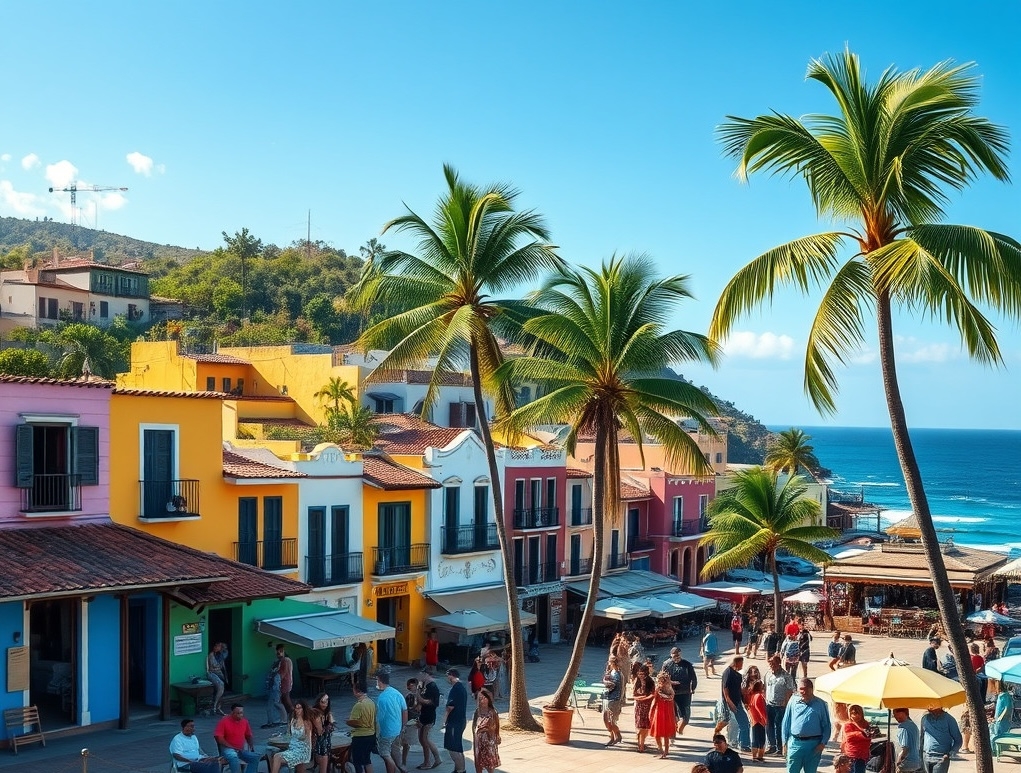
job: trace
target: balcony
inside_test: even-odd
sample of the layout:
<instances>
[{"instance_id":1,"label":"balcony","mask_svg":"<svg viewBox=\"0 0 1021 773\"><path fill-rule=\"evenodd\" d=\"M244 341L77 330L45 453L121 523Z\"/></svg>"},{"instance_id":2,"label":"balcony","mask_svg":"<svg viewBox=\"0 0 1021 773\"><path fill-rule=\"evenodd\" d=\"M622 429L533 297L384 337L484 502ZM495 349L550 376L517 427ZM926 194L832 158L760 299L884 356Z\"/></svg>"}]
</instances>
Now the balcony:
<instances>
[{"instance_id":1,"label":"balcony","mask_svg":"<svg viewBox=\"0 0 1021 773\"><path fill-rule=\"evenodd\" d=\"M191 479L179 480L145 480L139 482L142 507L140 517L147 519L157 519L199 517L200 512L199 503L200 481Z\"/></svg>"},{"instance_id":2,"label":"balcony","mask_svg":"<svg viewBox=\"0 0 1021 773\"><path fill-rule=\"evenodd\" d=\"M627 554L610 554L608 562L607 569L612 570L627 567Z\"/></svg>"},{"instance_id":3,"label":"balcony","mask_svg":"<svg viewBox=\"0 0 1021 773\"><path fill-rule=\"evenodd\" d=\"M636 536L630 538L628 541L628 552L631 553L647 551L653 550L655 546L653 540L647 537Z\"/></svg>"},{"instance_id":4,"label":"balcony","mask_svg":"<svg viewBox=\"0 0 1021 773\"><path fill-rule=\"evenodd\" d=\"M234 542L234 560L247 565L254 566L269 571L297 569L297 538L284 538L279 540L239 542Z\"/></svg>"},{"instance_id":5,"label":"balcony","mask_svg":"<svg viewBox=\"0 0 1021 773\"><path fill-rule=\"evenodd\" d=\"M571 559L568 563L568 575L573 577L591 575L592 567L592 558L579 558L577 559Z\"/></svg>"},{"instance_id":6,"label":"balcony","mask_svg":"<svg viewBox=\"0 0 1021 773\"><path fill-rule=\"evenodd\" d=\"M678 537L685 537L697 535L703 531L702 525L698 519L692 519L681 521L674 521L672 527L671 536Z\"/></svg>"},{"instance_id":7,"label":"balcony","mask_svg":"<svg viewBox=\"0 0 1021 773\"><path fill-rule=\"evenodd\" d=\"M559 562L540 562L540 563L515 567L515 582L518 587L523 587L556 581L560 580Z\"/></svg>"},{"instance_id":8,"label":"balcony","mask_svg":"<svg viewBox=\"0 0 1021 773\"><path fill-rule=\"evenodd\" d=\"M427 571L430 565L429 556L431 546L427 544L414 544L384 547L372 547L372 576L385 576L401 574L418 571Z\"/></svg>"},{"instance_id":9,"label":"balcony","mask_svg":"<svg viewBox=\"0 0 1021 773\"><path fill-rule=\"evenodd\" d=\"M533 529L550 528L559 526L559 507L548 507L546 508L533 508L515 509L513 515L514 529Z\"/></svg>"},{"instance_id":10,"label":"balcony","mask_svg":"<svg viewBox=\"0 0 1021 773\"><path fill-rule=\"evenodd\" d=\"M592 516L593 518L592 508L572 508L570 526L583 526L592 524Z\"/></svg>"},{"instance_id":11,"label":"balcony","mask_svg":"<svg viewBox=\"0 0 1021 773\"><path fill-rule=\"evenodd\" d=\"M499 542L495 523L483 523L477 525L473 524L465 525L454 528L443 527L441 531L441 552L445 555L452 555L499 549Z\"/></svg>"},{"instance_id":12,"label":"balcony","mask_svg":"<svg viewBox=\"0 0 1021 773\"><path fill-rule=\"evenodd\" d=\"M325 556L306 556L306 566L305 581L315 587L347 584L360 582L364 579L363 564L363 552L351 553L333 554Z\"/></svg>"},{"instance_id":13,"label":"balcony","mask_svg":"<svg viewBox=\"0 0 1021 773\"><path fill-rule=\"evenodd\" d=\"M32 478L32 486L21 489L21 501L20 512L27 513L54 512L76 512L82 509L80 474L34 474Z\"/></svg>"}]
</instances>

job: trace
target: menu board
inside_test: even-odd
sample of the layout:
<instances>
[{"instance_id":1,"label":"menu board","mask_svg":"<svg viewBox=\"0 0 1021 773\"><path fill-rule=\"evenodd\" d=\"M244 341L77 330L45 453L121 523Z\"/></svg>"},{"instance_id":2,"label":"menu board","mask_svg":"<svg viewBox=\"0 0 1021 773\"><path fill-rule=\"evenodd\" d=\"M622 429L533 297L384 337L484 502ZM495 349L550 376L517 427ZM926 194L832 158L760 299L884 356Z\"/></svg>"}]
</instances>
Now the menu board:
<instances>
[{"instance_id":1,"label":"menu board","mask_svg":"<svg viewBox=\"0 0 1021 773\"><path fill-rule=\"evenodd\" d=\"M7 673L8 677L7 692L13 692L29 690L29 647L25 646L7 648Z\"/></svg>"}]
</instances>

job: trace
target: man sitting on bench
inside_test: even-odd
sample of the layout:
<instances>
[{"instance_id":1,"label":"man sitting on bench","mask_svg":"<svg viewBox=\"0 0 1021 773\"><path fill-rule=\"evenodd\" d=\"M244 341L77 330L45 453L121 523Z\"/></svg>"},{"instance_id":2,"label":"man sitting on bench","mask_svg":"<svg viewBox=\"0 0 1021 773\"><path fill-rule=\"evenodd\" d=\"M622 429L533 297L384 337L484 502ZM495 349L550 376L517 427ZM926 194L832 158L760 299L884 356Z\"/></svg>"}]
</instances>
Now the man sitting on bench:
<instances>
[{"instance_id":1,"label":"man sitting on bench","mask_svg":"<svg viewBox=\"0 0 1021 773\"><path fill-rule=\"evenodd\" d=\"M169 749L177 771L193 773L220 773L221 763L225 761L215 756L208 756L201 750L198 739L194 736L195 728L194 720L187 718L181 721L181 732L172 739Z\"/></svg>"}]
</instances>

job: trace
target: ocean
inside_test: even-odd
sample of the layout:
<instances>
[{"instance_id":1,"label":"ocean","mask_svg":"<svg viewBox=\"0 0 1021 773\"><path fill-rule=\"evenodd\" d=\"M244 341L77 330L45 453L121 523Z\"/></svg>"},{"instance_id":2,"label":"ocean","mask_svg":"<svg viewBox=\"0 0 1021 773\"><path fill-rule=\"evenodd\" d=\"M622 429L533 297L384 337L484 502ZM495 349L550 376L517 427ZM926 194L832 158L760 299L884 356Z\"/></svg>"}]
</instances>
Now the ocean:
<instances>
[{"instance_id":1,"label":"ocean","mask_svg":"<svg viewBox=\"0 0 1021 773\"><path fill-rule=\"evenodd\" d=\"M1021 430L973 430L915 429L910 431L934 522L941 540L952 537L957 544L1002 552L1021 551ZM832 487L842 491L863 492L865 500L882 508L883 527L909 516L912 512L889 428L799 427L809 435L821 465L831 471ZM771 430L778 431L790 427L770 426Z\"/></svg>"}]
</instances>

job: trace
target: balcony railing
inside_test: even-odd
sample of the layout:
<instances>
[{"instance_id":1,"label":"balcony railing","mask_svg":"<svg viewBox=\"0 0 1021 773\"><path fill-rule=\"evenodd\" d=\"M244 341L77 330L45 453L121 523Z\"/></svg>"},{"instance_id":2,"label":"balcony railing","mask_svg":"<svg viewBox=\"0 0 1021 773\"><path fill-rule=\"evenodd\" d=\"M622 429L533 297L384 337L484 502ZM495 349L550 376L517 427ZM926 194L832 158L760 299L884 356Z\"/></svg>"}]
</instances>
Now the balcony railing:
<instances>
[{"instance_id":1,"label":"balcony railing","mask_svg":"<svg viewBox=\"0 0 1021 773\"><path fill-rule=\"evenodd\" d=\"M674 521L671 534L675 537L692 536L702 532L701 524L698 519L692 519L681 521Z\"/></svg>"},{"instance_id":2,"label":"balcony railing","mask_svg":"<svg viewBox=\"0 0 1021 773\"><path fill-rule=\"evenodd\" d=\"M544 508L514 509L514 529L530 529L555 527L559 525L559 507L548 507Z\"/></svg>"},{"instance_id":3,"label":"balcony railing","mask_svg":"<svg viewBox=\"0 0 1021 773\"><path fill-rule=\"evenodd\" d=\"M80 511L82 507L80 474L37 474L32 476L32 486L21 489L21 512L29 513L48 512L67 512Z\"/></svg>"},{"instance_id":4,"label":"balcony railing","mask_svg":"<svg viewBox=\"0 0 1021 773\"><path fill-rule=\"evenodd\" d=\"M139 482L140 488L142 508L140 517L156 519L161 518L196 517L200 515L199 502L200 484L198 480L181 479L179 480L144 480Z\"/></svg>"},{"instance_id":5,"label":"balcony railing","mask_svg":"<svg viewBox=\"0 0 1021 773\"><path fill-rule=\"evenodd\" d=\"M559 567L559 562L541 562L536 564L532 564L515 567L515 582L518 587L522 587L560 580Z\"/></svg>"},{"instance_id":6,"label":"balcony railing","mask_svg":"<svg viewBox=\"0 0 1021 773\"><path fill-rule=\"evenodd\" d=\"M590 574L592 570L592 558L582 558L574 559L572 558L568 563L568 576L582 576Z\"/></svg>"},{"instance_id":7,"label":"balcony railing","mask_svg":"<svg viewBox=\"0 0 1021 773\"><path fill-rule=\"evenodd\" d=\"M628 539L628 552L631 553L645 551L649 551L654 549L654 543L652 539L645 537L635 536Z\"/></svg>"},{"instance_id":8,"label":"balcony railing","mask_svg":"<svg viewBox=\"0 0 1021 773\"><path fill-rule=\"evenodd\" d=\"M627 565L627 554L610 554L607 568L611 570L624 567Z\"/></svg>"},{"instance_id":9,"label":"balcony railing","mask_svg":"<svg viewBox=\"0 0 1021 773\"><path fill-rule=\"evenodd\" d=\"M234 542L234 559L239 562L270 571L274 570L297 569L297 538L284 538L279 540Z\"/></svg>"},{"instance_id":10,"label":"balcony railing","mask_svg":"<svg viewBox=\"0 0 1021 773\"><path fill-rule=\"evenodd\" d=\"M333 554L325 556L306 556L306 572L305 581L315 587L320 587L361 582L364 578L363 565L363 552L351 553Z\"/></svg>"},{"instance_id":11,"label":"balcony railing","mask_svg":"<svg viewBox=\"0 0 1021 773\"><path fill-rule=\"evenodd\" d=\"M571 513L571 526L580 526L592 524L592 508L572 508Z\"/></svg>"},{"instance_id":12,"label":"balcony railing","mask_svg":"<svg viewBox=\"0 0 1021 773\"><path fill-rule=\"evenodd\" d=\"M372 576L385 576L429 569L430 563L430 544L414 544L385 547L372 547Z\"/></svg>"},{"instance_id":13,"label":"balcony railing","mask_svg":"<svg viewBox=\"0 0 1021 773\"><path fill-rule=\"evenodd\" d=\"M447 555L458 554L499 549L499 542L495 523L482 523L459 526L454 528L443 527L441 538L441 552Z\"/></svg>"}]
</instances>

